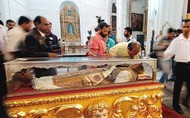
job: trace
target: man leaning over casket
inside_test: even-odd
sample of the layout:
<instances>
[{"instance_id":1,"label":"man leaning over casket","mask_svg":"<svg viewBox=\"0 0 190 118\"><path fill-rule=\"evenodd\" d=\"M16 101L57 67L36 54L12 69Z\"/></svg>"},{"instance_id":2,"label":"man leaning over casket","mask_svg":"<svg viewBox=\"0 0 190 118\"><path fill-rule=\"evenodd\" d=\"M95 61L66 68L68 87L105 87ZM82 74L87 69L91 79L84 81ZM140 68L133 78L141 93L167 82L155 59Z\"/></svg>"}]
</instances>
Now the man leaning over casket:
<instances>
[{"instance_id":1,"label":"man leaning over casket","mask_svg":"<svg viewBox=\"0 0 190 118\"><path fill-rule=\"evenodd\" d=\"M128 57L132 59L136 59L139 58L139 53L141 49L140 43L136 42L121 42L119 43L110 49L109 53L111 56L120 57Z\"/></svg>"}]
</instances>

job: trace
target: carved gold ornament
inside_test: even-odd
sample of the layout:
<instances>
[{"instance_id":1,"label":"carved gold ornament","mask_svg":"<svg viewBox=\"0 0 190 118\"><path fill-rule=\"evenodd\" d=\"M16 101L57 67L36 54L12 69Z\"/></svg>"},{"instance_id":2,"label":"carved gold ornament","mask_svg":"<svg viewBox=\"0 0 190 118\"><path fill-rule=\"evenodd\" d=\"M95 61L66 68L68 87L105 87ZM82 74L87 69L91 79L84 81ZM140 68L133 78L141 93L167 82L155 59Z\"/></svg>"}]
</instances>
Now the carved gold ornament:
<instances>
[{"instance_id":1,"label":"carved gold ornament","mask_svg":"<svg viewBox=\"0 0 190 118\"><path fill-rule=\"evenodd\" d=\"M27 113L23 111L17 112L11 112L8 114L10 118L20 118L24 117L25 118L27 115L27 118L40 118L38 117L43 118L64 118L62 117L67 118L84 118L83 113L83 109L82 105L78 104L68 104L64 105L59 105L54 107L48 108L50 109L41 108L35 109L37 110L33 109L31 110Z\"/></svg>"},{"instance_id":2,"label":"carved gold ornament","mask_svg":"<svg viewBox=\"0 0 190 118\"><path fill-rule=\"evenodd\" d=\"M145 117L152 118L162 118L162 112L161 108L163 93L161 93L163 92L151 95L145 94L141 96L122 97L118 99L114 102L114 113L113 117L116 118L147 118ZM123 110L124 109L126 110Z\"/></svg>"},{"instance_id":3,"label":"carved gold ornament","mask_svg":"<svg viewBox=\"0 0 190 118\"><path fill-rule=\"evenodd\" d=\"M58 103L67 102L83 100L87 100L95 98L104 97L114 96L119 95L121 95L138 92L145 92L154 90L158 90L164 87L162 86L164 85L158 85L160 86L154 85L150 85L152 86L144 87L145 86L131 88L125 89L116 89L109 91L108 90L104 91L100 91L88 93L88 94L86 93L79 95L60 96L49 97L45 98L33 99L28 99L21 101L7 102L6 105L9 108L13 108L25 106L29 106L45 104Z\"/></svg>"}]
</instances>

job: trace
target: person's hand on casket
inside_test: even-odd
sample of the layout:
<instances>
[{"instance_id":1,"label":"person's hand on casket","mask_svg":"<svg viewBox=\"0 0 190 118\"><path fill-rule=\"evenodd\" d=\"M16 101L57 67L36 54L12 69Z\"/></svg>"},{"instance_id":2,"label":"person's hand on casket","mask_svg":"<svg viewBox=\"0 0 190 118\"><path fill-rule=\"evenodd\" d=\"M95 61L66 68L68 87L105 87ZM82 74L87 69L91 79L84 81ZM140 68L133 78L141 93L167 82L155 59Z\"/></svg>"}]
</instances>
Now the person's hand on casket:
<instances>
[{"instance_id":1,"label":"person's hand on casket","mask_svg":"<svg viewBox=\"0 0 190 118\"><path fill-rule=\"evenodd\" d=\"M53 58L60 57L60 55L56 53L48 53L48 57Z\"/></svg>"}]
</instances>

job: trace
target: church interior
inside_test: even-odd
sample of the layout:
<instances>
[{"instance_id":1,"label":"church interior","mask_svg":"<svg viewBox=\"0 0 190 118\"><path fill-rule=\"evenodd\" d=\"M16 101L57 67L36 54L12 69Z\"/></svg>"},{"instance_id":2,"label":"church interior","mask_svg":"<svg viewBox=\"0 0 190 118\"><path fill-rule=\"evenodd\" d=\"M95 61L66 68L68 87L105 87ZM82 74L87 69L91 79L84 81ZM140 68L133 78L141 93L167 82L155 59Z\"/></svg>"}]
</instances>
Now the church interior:
<instances>
[{"instance_id":1,"label":"church interior","mask_svg":"<svg viewBox=\"0 0 190 118\"><path fill-rule=\"evenodd\" d=\"M179 66L176 54L170 59L164 57L172 48L174 40L183 35L185 31L189 30L187 33L188 40L190 40L190 8L190 0L55 0L0 0L0 36L1 82L2 89L1 94L0 118L101 118L182 118L190 118L190 83L188 80L182 83L182 88L178 102L179 107L174 104L174 88L176 86L177 71ZM168 36L172 32L172 40L163 39L164 47L167 44L166 48L157 50L158 45L162 45L159 41ZM12 22L14 27L9 29L8 19ZM114 42L114 45L108 43L108 39ZM181 34L177 35L177 30L181 30ZM119 44L126 44L124 48ZM189 26L183 25L189 22ZM190 58L188 62L185 62L188 66ZM55 44L54 37L57 39ZM174 76L175 79L169 79ZM18 29L23 26L22 30ZM184 99L186 100L184 106ZM165 77L164 81L161 80Z\"/></svg>"}]
</instances>

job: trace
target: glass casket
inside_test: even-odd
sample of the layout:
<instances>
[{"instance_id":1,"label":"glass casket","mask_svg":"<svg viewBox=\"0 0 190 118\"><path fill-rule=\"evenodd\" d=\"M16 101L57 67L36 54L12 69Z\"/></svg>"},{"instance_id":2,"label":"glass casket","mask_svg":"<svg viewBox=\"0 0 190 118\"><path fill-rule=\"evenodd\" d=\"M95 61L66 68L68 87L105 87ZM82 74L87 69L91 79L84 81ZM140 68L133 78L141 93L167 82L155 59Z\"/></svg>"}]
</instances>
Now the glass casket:
<instances>
[{"instance_id":1,"label":"glass casket","mask_svg":"<svg viewBox=\"0 0 190 118\"><path fill-rule=\"evenodd\" d=\"M161 108L163 92L162 91L163 87L164 86L155 81L156 75L156 59L147 58L143 59L131 59L107 57L62 57L58 58L19 58L13 61L7 62L4 64L6 69L8 93L5 103L8 109L8 113L10 117L21 117L34 118L38 117L45 118L94 118L102 116L106 116L103 118L109 118L116 117L114 118L143 117L162 117L162 112Z\"/></svg>"}]
</instances>

